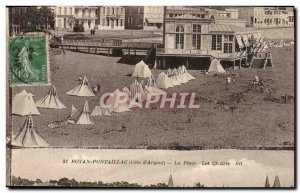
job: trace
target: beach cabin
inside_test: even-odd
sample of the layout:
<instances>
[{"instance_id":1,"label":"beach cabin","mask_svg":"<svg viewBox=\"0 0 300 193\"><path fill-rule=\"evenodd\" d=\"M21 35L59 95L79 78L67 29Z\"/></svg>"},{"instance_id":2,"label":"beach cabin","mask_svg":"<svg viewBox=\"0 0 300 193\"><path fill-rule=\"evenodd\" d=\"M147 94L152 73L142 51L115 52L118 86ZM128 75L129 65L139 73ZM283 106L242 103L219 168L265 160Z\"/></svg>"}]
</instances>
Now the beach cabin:
<instances>
[{"instance_id":1,"label":"beach cabin","mask_svg":"<svg viewBox=\"0 0 300 193\"><path fill-rule=\"evenodd\" d=\"M245 31L248 29L241 27L228 25L214 24L214 16L209 14L209 12L202 8L184 7L167 7L165 11L163 41L163 48L157 48L156 54L160 68L168 68L177 67L184 64L189 69L208 69L211 60L215 58L221 61L222 65L232 67L241 67L241 65L248 65L252 60L254 47L261 38L260 32L252 31Z\"/></svg>"}]
</instances>

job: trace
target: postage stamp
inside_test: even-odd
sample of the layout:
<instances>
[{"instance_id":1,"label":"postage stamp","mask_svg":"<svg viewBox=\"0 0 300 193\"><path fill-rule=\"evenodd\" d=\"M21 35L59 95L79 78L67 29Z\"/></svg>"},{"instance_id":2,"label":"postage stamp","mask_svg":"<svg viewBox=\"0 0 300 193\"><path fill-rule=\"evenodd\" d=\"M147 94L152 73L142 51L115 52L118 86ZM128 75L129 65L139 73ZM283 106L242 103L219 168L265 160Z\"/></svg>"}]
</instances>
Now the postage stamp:
<instances>
[{"instance_id":1,"label":"postage stamp","mask_svg":"<svg viewBox=\"0 0 300 193\"><path fill-rule=\"evenodd\" d=\"M36 85L45 84L49 83L49 64L48 59L47 40L46 36L28 36L24 37L13 37L9 39L9 55L10 81L10 85L13 86Z\"/></svg>"}]
</instances>

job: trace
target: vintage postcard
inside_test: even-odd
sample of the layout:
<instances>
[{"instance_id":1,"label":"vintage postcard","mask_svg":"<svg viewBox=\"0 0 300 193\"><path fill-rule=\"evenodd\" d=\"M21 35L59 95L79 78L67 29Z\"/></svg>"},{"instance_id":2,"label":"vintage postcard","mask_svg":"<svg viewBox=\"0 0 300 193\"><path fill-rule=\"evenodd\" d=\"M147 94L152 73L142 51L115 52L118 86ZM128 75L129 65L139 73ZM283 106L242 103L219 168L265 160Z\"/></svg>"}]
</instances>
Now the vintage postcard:
<instances>
[{"instance_id":1,"label":"vintage postcard","mask_svg":"<svg viewBox=\"0 0 300 193\"><path fill-rule=\"evenodd\" d=\"M8 115L6 143L7 161L7 187L33 187L74 188L78 187L119 188L296 188L295 125L295 8L290 6L239 7L215 6L77 6L7 6L7 109Z\"/></svg>"}]
</instances>

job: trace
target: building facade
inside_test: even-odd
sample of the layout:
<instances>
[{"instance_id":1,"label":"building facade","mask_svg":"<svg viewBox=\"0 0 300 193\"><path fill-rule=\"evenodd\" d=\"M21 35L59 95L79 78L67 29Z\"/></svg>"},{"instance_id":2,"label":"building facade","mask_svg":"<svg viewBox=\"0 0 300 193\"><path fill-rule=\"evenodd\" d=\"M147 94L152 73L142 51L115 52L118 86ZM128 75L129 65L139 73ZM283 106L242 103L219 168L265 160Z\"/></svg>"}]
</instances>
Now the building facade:
<instances>
[{"instance_id":1,"label":"building facade","mask_svg":"<svg viewBox=\"0 0 300 193\"><path fill-rule=\"evenodd\" d=\"M200 59L206 60L209 65L210 59L215 58L227 62L234 62L238 61L240 65L242 60L247 56L242 54L247 50L248 43L254 36L252 32L243 32L244 28L235 26L230 27L229 25L215 24L213 18L205 8L170 7L167 7L166 12L164 31L163 38L164 48L157 48L156 55L159 61L163 63L162 68L166 67L166 63L177 63L178 66L184 64L188 67L193 62L193 66L200 67ZM247 42L244 46L243 42ZM240 31L236 32L238 28Z\"/></svg>"},{"instance_id":2,"label":"building facade","mask_svg":"<svg viewBox=\"0 0 300 193\"><path fill-rule=\"evenodd\" d=\"M126 6L125 9L125 29L138 30L143 29L144 21L144 6Z\"/></svg>"},{"instance_id":3,"label":"building facade","mask_svg":"<svg viewBox=\"0 0 300 193\"><path fill-rule=\"evenodd\" d=\"M253 27L254 25L254 7L240 7L238 8L239 12L239 19L247 20L246 21L246 27Z\"/></svg>"},{"instance_id":4,"label":"building facade","mask_svg":"<svg viewBox=\"0 0 300 193\"><path fill-rule=\"evenodd\" d=\"M85 30L94 29L96 26L96 21L98 18L96 14L98 7L94 6L75 6L75 12L74 16L75 20L75 24L78 24L83 26Z\"/></svg>"},{"instance_id":5,"label":"building facade","mask_svg":"<svg viewBox=\"0 0 300 193\"><path fill-rule=\"evenodd\" d=\"M274 8L258 7L254 7L254 27L259 28L265 28L284 27L290 27L294 26L294 16L293 11L288 11L284 8Z\"/></svg>"},{"instance_id":6,"label":"building facade","mask_svg":"<svg viewBox=\"0 0 300 193\"><path fill-rule=\"evenodd\" d=\"M158 30L162 31L163 27L164 8L163 6L144 6L144 10L143 25L143 29L146 30Z\"/></svg>"},{"instance_id":7,"label":"building facade","mask_svg":"<svg viewBox=\"0 0 300 193\"><path fill-rule=\"evenodd\" d=\"M75 21L75 6L56 6L51 8L54 10L55 16L55 28L66 29L73 29Z\"/></svg>"},{"instance_id":8,"label":"building facade","mask_svg":"<svg viewBox=\"0 0 300 193\"><path fill-rule=\"evenodd\" d=\"M222 10L216 9L206 9L209 13L209 14L213 16L214 22L215 24L228 25L232 25L242 27L246 27L246 25L247 21L244 19L239 19L239 10L234 8L228 8L224 9L220 9Z\"/></svg>"},{"instance_id":9,"label":"building facade","mask_svg":"<svg viewBox=\"0 0 300 193\"><path fill-rule=\"evenodd\" d=\"M27 7L9 7L8 11L9 13L9 34L14 36L19 34L24 30L28 28L28 23L21 19L19 18L23 17L27 10Z\"/></svg>"},{"instance_id":10,"label":"building facade","mask_svg":"<svg viewBox=\"0 0 300 193\"><path fill-rule=\"evenodd\" d=\"M97 18L98 16L97 23L97 28L101 30L121 30L125 29L125 9L124 7L116 6L99 6L97 10Z\"/></svg>"}]
</instances>

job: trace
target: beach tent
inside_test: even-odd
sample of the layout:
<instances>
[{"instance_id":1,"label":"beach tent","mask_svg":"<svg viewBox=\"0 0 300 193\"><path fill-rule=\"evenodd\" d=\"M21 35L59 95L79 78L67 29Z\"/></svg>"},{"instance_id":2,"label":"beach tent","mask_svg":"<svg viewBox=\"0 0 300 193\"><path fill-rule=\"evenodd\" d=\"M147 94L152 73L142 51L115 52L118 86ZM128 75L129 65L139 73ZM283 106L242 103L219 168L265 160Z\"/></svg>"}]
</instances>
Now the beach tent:
<instances>
[{"instance_id":1,"label":"beach tent","mask_svg":"<svg viewBox=\"0 0 300 193\"><path fill-rule=\"evenodd\" d=\"M86 76L84 76L84 77L77 86L73 89L67 92L66 94L74 96L95 96L89 85L89 84L88 80Z\"/></svg>"},{"instance_id":2,"label":"beach tent","mask_svg":"<svg viewBox=\"0 0 300 193\"><path fill-rule=\"evenodd\" d=\"M182 85L181 84L181 82L178 76L176 75L174 75L170 77L169 78L174 86Z\"/></svg>"},{"instance_id":3,"label":"beach tent","mask_svg":"<svg viewBox=\"0 0 300 193\"><path fill-rule=\"evenodd\" d=\"M33 94L29 93L27 93L25 89L19 93L15 95L12 101L12 114L20 115L20 116L35 115L40 115L40 113L36 106L32 96L34 96Z\"/></svg>"},{"instance_id":4,"label":"beach tent","mask_svg":"<svg viewBox=\"0 0 300 193\"><path fill-rule=\"evenodd\" d=\"M277 187L275 188L281 187L280 181L278 176L275 177L275 178L273 187Z\"/></svg>"},{"instance_id":5,"label":"beach tent","mask_svg":"<svg viewBox=\"0 0 300 193\"><path fill-rule=\"evenodd\" d=\"M182 67L182 70L188 80L192 80L196 78L190 74L187 70L184 64Z\"/></svg>"},{"instance_id":6,"label":"beach tent","mask_svg":"<svg viewBox=\"0 0 300 193\"><path fill-rule=\"evenodd\" d=\"M224 73L225 71L220 62L220 60L215 59L214 58L211 62L208 72L209 73Z\"/></svg>"},{"instance_id":7,"label":"beach tent","mask_svg":"<svg viewBox=\"0 0 300 193\"><path fill-rule=\"evenodd\" d=\"M29 114L29 115L25 121L25 122L21 130L13 137L12 144L13 146L28 147L46 147L50 146L36 130L36 128L35 128L31 114Z\"/></svg>"},{"instance_id":8,"label":"beach tent","mask_svg":"<svg viewBox=\"0 0 300 193\"><path fill-rule=\"evenodd\" d=\"M173 87L172 80L171 82L170 78L163 72L159 74L156 82L157 86L157 87L165 89L172 87Z\"/></svg>"},{"instance_id":9,"label":"beach tent","mask_svg":"<svg viewBox=\"0 0 300 193\"><path fill-rule=\"evenodd\" d=\"M146 89L150 88L149 89L153 91L151 92L157 93L159 95L163 95L167 94L166 92L157 87L157 85L154 77L152 77L154 76L150 77L146 86L145 87Z\"/></svg>"},{"instance_id":10,"label":"beach tent","mask_svg":"<svg viewBox=\"0 0 300 193\"><path fill-rule=\"evenodd\" d=\"M95 107L92 112L91 115L92 116L110 116L111 114L107 108L104 108L99 105L100 106L95 106Z\"/></svg>"},{"instance_id":11,"label":"beach tent","mask_svg":"<svg viewBox=\"0 0 300 193\"><path fill-rule=\"evenodd\" d=\"M186 83L186 80L182 77L180 75L177 69L175 68L173 69L173 73L174 75L172 76L175 76L179 82L180 84L185 83Z\"/></svg>"},{"instance_id":12,"label":"beach tent","mask_svg":"<svg viewBox=\"0 0 300 193\"><path fill-rule=\"evenodd\" d=\"M148 95L149 94L159 96L159 95L163 95L164 92L165 94L165 92L158 88L156 87L155 89L154 84L151 76L148 80L147 84L145 85L145 89Z\"/></svg>"},{"instance_id":13,"label":"beach tent","mask_svg":"<svg viewBox=\"0 0 300 193\"><path fill-rule=\"evenodd\" d=\"M54 85L52 85L48 93L43 97L35 103L37 107L44 108L61 109L66 108L66 107L59 99L57 95L57 93L56 89Z\"/></svg>"},{"instance_id":14,"label":"beach tent","mask_svg":"<svg viewBox=\"0 0 300 193\"><path fill-rule=\"evenodd\" d=\"M187 83L189 81L184 74L182 70L182 69L181 65L177 70L179 78L182 80L182 83Z\"/></svg>"},{"instance_id":15,"label":"beach tent","mask_svg":"<svg viewBox=\"0 0 300 193\"><path fill-rule=\"evenodd\" d=\"M168 182L168 187L172 187L170 188L174 187L174 184L173 179L171 174L170 174Z\"/></svg>"},{"instance_id":16,"label":"beach tent","mask_svg":"<svg viewBox=\"0 0 300 193\"><path fill-rule=\"evenodd\" d=\"M127 94L130 99L131 95L130 90L126 87L124 87L120 90L123 92Z\"/></svg>"},{"instance_id":17,"label":"beach tent","mask_svg":"<svg viewBox=\"0 0 300 193\"><path fill-rule=\"evenodd\" d=\"M130 85L130 97L132 100L135 96L138 101L136 102L143 102L147 100L147 93L143 87L142 84L140 84L136 79L132 85Z\"/></svg>"},{"instance_id":18,"label":"beach tent","mask_svg":"<svg viewBox=\"0 0 300 193\"><path fill-rule=\"evenodd\" d=\"M89 110L88 102L87 99L82 110L82 112L79 118L76 123L77 124L93 124L90 119Z\"/></svg>"},{"instance_id":19,"label":"beach tent","mask_svg":"<svg viewBox=\"0 0 300 193\"><path fill-rule=\"evenodd\" d=\"M173 74L172 70L169 68L167 71L167 75L170 76L174 75Z\"/></svg>"},{"instance_id":20,"label":"beach tent","mask_svg":"<svg viewBox=\"0 0 300 193\"><path fill-rule=\"evenodd\" d=\"M111 112L116 112L118 113L127 111L131 111L127 102L128 101L123 102L121 101L125 98L122 97L125 97L124 93L122 92L118 89L116 89L107 99L105 102L105 105L109 105L111 106L107 109ZM120 97L120 100L117 104L117 97Z\"/></svg>"},{"instance_id":21,"label":"beach tent","mask_svg":"<svg viewBox=\"0 0 300 193\"><path fill-rule=\"evenodd\" d=\"M134 71L132 75L132 77L148 78L149 77L152 75L151 71L148 66L142 59L140 62L135 65Z\"/></svg>"}]
</instances>

